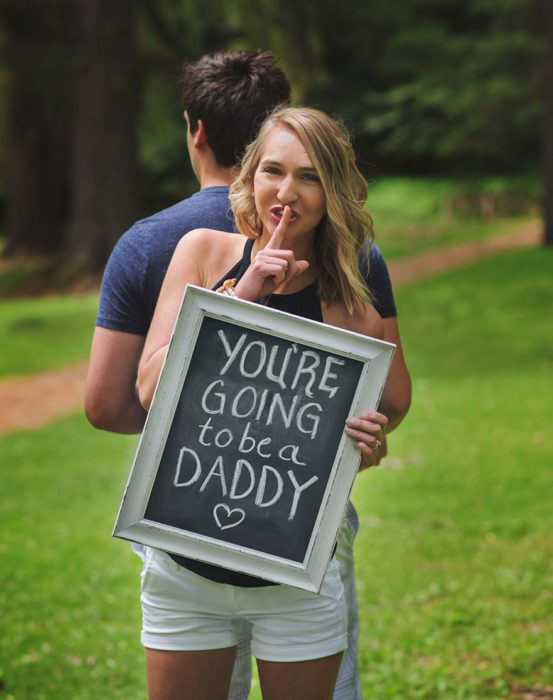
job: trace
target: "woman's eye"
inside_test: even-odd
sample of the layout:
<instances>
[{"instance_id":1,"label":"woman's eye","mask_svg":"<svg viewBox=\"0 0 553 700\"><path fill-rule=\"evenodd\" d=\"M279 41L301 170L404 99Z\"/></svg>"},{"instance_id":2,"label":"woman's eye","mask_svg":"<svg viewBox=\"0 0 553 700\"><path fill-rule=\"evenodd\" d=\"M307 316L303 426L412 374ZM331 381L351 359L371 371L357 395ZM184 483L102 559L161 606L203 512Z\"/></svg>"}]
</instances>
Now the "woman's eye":
<instances>
[{"instance_id":1,"label":"woman's eye","mask_svg":"<svg viewBox=\"0 0 553 700\"><path fill-rule=\"evenodd\" d=\"M273 166L266 166L263 170L263 172L270 174L278 174L279 172L278 168L277 168Z\"/></svg>"},{"instance_id":2,"label":"woman's eye","mask_svg":"<svg viewBox=\"0 0 553 700\"><path fill-rule=\"evenodd\" d=\"M320 179L317 174L307 173L304 175L304 179L309 182L311 182L320 183Z\"/></svg>"}]
</instances>

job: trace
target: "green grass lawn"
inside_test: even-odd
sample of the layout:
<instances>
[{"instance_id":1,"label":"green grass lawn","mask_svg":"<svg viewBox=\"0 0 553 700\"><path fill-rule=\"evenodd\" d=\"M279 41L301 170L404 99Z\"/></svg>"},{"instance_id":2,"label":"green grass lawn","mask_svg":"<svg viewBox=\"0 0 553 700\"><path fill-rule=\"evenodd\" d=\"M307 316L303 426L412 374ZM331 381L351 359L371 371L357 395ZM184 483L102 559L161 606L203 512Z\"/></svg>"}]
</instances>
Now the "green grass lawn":
<instances>
[{"instance_id":1,"label":"green grass lawn","mask_svg":"<svg viewBox=\"0 0 553 700\"><path fill-rule=\"evenodd\" d=\"M375 240L387 260L409 256L425 250L482 239L527 225L532 219L532 205L522 206L514 211L508 212L509 201L523 197L527 201L538 201L537 186L532 180L491 179L467 183L462 181L439 178L406 178L397 177L382 179L370 184L366 208L374 219ZM483 216L479 204L481 196L488 201L494 196L499 203L494 216ZM460 210L457 203L469 200L465 210Z\"/></svg>"},{"instance_id":2,"label":"green grass lawn","mask_svg":"<svg viewBox=\"0 0 553 700\"><path fill-rule=\"evenodd\" d=\"M90 346L99 297L95 294L76 296L57 296L34 299L0 299L0 335L2 339L2 352L0 356L0 379L6 376L28 374L60 367L87 358Z\"/></svg>"},{"instance_id":3,"label":"green grass lawn","mask_svg":"<svg viewBox=\"0 0 553 700\"><path fill-rule=\"evenodd\" d=\"M119 501L122 495L136 439L94 431L81 415L62 420L44 429L18 433L0 439L3 465L0 523L3 535L0 547L0 603L2 631L0 635L0 675L4 697L16 700L50 698L57 699L146 698L143 656L137 637L140 621L138 590L140 561L125 543L110 537Z\"/></svg>"},{"instance_id":4,"label":"green grass lawn","mask_svg":"<svg viewBox=\"0 0 553 700\"><path fill-rule=\"evenodd\" d=\"M375 700L516 698L515 687L541 688L553 679L553 519L551 508L553 451L549 427L553 412L553 278L553 250L526 250L510 253L397 290L404 347L414 379L414 403L408 418L392 437L387 465L360 475L353 494L362 521L356 551L361 630L360 660L365 697ZM137 440L95 431L76 415L45 428L1 437L2 473L0 565L0 695L10 700L146 698L143 654L139 642L140 615L138 595L140 563L127 544L110 536Z\"/></svg>"},{"instance_id":5,"label":"green grass lawn","mask_svg":"<svg viewBox=\"0 0 553 700\"><path fill-rule=\"evenodd\" d=\"M510 686L549 686L553 677L553 450L550 427L553 410L553 326L550 319L553 302L553 251L536 250L510 253L406 288L397 293L405 349L414 378L413 409L391 440L388 466L359 476L353 496L362 520L356 551L363 643L361 654L364 690L369 698L507 698Z\"/></svg>"}]
</instances>

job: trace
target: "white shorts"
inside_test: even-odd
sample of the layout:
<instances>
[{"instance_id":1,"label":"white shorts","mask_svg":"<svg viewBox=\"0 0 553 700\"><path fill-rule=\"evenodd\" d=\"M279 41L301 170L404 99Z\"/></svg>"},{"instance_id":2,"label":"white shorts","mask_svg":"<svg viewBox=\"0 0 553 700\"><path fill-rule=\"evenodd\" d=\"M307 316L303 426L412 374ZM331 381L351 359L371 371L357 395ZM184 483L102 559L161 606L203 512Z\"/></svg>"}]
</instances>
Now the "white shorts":
<instances>
[{"instance_id":1,"label":"white shorts","mask_svg":"<svg viewBox=\"0 0 553 700\"><path fill-rule=\"evenodd\" d=\"M237 622L246 618L252 625L252 653L256 658L267 661L288 662L309 660L329 656L342 651L347 647L347 610L337 562L333 557L328 568L319 594L286 585L277 585L254 588L245 588L213 582L178 565L165 552L146 546L142 578L141 597L143 616L142 643L146 648L175 651L219 649L237 645Z\"/></svg>"}]
</instances>

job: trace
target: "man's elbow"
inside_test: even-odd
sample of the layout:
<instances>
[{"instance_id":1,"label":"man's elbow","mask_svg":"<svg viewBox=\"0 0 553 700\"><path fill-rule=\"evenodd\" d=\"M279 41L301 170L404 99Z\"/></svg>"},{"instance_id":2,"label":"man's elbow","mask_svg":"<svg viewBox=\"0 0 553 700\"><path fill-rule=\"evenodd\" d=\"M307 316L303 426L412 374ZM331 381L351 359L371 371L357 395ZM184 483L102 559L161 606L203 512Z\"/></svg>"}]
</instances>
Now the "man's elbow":
<instances>
[{"instance_id":1,"label":"man's elbow","mask_svg":"<svg viewBox=\"0 0 553 700\"><path fill-rule=\"evenodd\" d=\"M411 391L402 394L396 397L392 405L392 410L395 414L399 422L405 417L409 410L411 405Z\"/></svg>"},{"instance_id":2,"label":"man's elbow","mask_svg":"<svg viewBox=\"0 0 553 700\"><path fill-rule=\"evenodd\" d=\"M84 408L85 414L91 425L100 430L123 434L136 434L142 431L145 421L147 413L136 400L131 405L107 404L90 397L85 397Z\"/></svg>"},{"instance_id":3,"label":"man's elbow","mask_svg":"<svg viewBox=\"0 0 553 700\"><path fill-rule=\"evenodd\" d=\"M389 432L397 427L402 421L410 409L412 396L411 388L410 384L400 391L396 391L384 396L379 409L383 413L388 417L389 421L387 428L387 432Z\"/></svg>"},{"instance_id":4,"label":"man's elbow","mask_svg":"<svg viewBox=\"0 0 553 700\"><path fill-rule=\"evenodd\" d=\"M84 408L85 415L92 426L98 429L114 432L117 432L117 416L114 411L98 402L85 397Z\"/></svg>"}]
</instances>

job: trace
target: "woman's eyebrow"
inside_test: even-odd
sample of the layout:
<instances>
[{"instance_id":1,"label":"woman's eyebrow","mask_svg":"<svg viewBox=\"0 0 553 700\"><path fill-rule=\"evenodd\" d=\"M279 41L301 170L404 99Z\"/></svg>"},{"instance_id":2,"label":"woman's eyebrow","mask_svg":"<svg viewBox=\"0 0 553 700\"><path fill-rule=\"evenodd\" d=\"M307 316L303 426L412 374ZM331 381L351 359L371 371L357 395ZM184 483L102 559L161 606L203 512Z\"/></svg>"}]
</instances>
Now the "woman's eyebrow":
<instances>
[{"instance_id":1,"label":"woman's eyebrow","mask_svg":"<svg viewBox=\"0 0 553 700\"><path fill-rule=\"evenodd\" d=\"M282 164L280 161L272 159L267 158L260 161L260 165L272 165L281 166ZM297 170L312 172L318 172L314 166L300 166Z\"/></svg>"}]
</instances>

